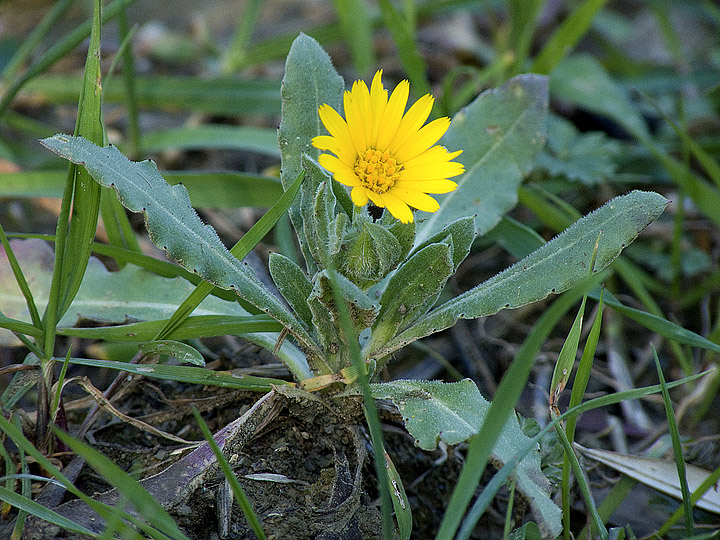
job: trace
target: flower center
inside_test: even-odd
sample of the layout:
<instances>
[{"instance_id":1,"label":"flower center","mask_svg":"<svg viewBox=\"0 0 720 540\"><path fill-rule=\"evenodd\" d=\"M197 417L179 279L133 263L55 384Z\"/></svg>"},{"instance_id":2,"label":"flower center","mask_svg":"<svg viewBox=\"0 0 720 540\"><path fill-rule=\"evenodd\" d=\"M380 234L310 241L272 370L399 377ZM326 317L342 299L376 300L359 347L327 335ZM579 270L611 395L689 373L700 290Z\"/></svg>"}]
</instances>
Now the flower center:
<instances>
[{"instance_id":1,"label":"flower center","mask_svg":"<svg viewBox=\"0 0 720 540\"><path fill-rule=\"evenodd\" d=\"M403 166L398 166L396 159L388 151L382 151L371 148L357 158L354 168L355 173L364 187L376 193L381 194L386 192L391 189L399 177Z\"/></svg>"}]
</instances>

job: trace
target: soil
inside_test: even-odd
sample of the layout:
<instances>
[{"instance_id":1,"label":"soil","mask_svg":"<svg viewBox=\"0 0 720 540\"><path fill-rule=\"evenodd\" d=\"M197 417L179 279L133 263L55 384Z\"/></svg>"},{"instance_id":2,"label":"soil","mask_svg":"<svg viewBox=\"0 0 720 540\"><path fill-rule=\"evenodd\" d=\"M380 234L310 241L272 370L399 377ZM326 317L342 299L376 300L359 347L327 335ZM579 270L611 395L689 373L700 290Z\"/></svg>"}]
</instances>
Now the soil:
<instances>
[{"instance_id":1,"label":"soil","mask_svg":"<svg viewBox=\"0 0 720 540\"><path fill-rule=\"evenodd\" d=\"M216 430L229 423L231 430L216 438L253 507L269 539L357 540L382 538L381 515L371 449L359 402L352 398L321 398L290 387L280 387L259 399L257 394L222 390L182 388L178 385L143 381L135 385L121 408L133 411L137 418L160 418L171 411L173 415L157 426L194 440L202 438L185 404L195 402L205 409L206 422ZM196 540L235 540L256 538L237 503L233 502L230 487L216 463L200 451L178 453L183 447L124 423L110 421L90 433L95 446L125 470L141 472L143 486L164 506L189 538ZM381 407L386 445L404 483L413 513L413 539L434 537L463 463L462 454L453 447L426 453L415 446L413 438L403 429L399 415L389 406ZM105 504L118 504L120 496L86 465L75 483L79 488ZM103 520L79 500L67 500L54 510L95 531L103 531ZM477 529L480 538L501 538L505 502L502 493ZM37 520L28 520L25 540L86 539ZM163 395L165 410L160 410L158 395ZM145 411L136 410L142 402Z\"/></svg>"}]
</instances>

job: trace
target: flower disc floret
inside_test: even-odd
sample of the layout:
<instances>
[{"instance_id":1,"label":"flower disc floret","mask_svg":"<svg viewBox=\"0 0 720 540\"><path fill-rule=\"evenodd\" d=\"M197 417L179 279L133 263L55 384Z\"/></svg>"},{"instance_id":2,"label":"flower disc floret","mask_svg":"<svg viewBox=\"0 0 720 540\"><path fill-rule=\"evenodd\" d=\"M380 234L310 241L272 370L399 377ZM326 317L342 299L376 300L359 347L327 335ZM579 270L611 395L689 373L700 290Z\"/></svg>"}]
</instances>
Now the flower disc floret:
<instances>
[{"instance_id":1,"label":"flower disc floret","mask_svg":"<svg viewBox=\"0 0 720 540\"><path fill-rule=\"evenodd\" d=\"M409 93L409 82L401 81L389 97L381 82L382 70L375 74L370 88L362 81L355 81L351 90L344 93L343 103L345 118L328 105L321 105L318 116L330 134L315 137L312 142L317 149L331 152L320 154L319 163L333 174L337 181L352 188L351 197L356 206L362 206L371 201L377 206L385 208L394 216L405 223L413 221L413 213L410 207L432 213L440 207L437 201L428 195L446 193L454 190L458 184L448 179L465 173L464 165L453 160L463 151L450 152L442 146L436 144L449 128L449 118L440 118L423 125L429 116L434 100L431 95L424 95L405 112Z\"/></svg>"},{"instance_id":2,"label":"flower disc floret","mask_svg":"<svg viewBox=\"0 0 720 540\"><path fill-rule=\"evenodd\" d=\"M382 151L374 149L368 149L363 156L358 156L355 165L354 170L362 186L378 194L382 194L388 191L393 187L400 176L400 168L397 164L397 160L387 151Z\"/></svg>"}]
</instances>

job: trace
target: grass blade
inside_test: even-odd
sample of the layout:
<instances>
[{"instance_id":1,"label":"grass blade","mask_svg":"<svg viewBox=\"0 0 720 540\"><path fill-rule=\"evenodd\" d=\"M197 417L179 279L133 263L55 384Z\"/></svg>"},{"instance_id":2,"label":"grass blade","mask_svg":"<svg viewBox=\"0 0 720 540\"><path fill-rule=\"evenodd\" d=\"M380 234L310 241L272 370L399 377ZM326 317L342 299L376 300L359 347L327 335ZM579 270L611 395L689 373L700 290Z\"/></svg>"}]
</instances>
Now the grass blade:
<instances>
[{"instance_id":1,"label":"grass blade","mask_svg":"<svg viewBox=\"0 0 720 540\"><path fill-rule=\"evenodd\" d=\"M389 488L389 477L384 457L385 453L385 447L379 418L370 386L365 363L361 356L359 343L340 285L336 272L332 265L331 261L325 261L325 266L332 290L341 328L345 335L345 341L348 345L352 364L356 371L363 398L365 416L370 434L374 456L374 462L381 500L383 539L390 540L394 537L394 529L392 521L392 500Z\"/></svg>"},{"instance_id":2,"label":"grass blade","mask_svg":"<svg viewBox=\"0 0 720 540\"><path fill-rule=\"evenodd\" d=\"M182 183L187 189L194 207L234 208L247 206L260 207L271 207L283 193L279 179L271 177L245 173L223 172L193 172L162 172L163 176L170 185ZM51 171L27 171L8 173L0 173L0 193L4 197L22 198L41 197L62 197L66 171L49 170Z\"/></svg>"},{"instance_id":3,"label":"grass blade","mask_svg":"<svg viewBox=\"0 0 720 540\"><path fill-rule=\"evenodd\" d=\"M11 247L9 241L2 225L0 223L0 241L4 249L5 255L10 265L17 284L21 291L26 301L33 325L38 329L42 329L42 322L33 297L32 292L29 287L21 268Z\"/></svg>"},{"instance_id":4,"label":"grass blade","mask_svg":"<svg viewBox=\"0 0 720 540\"><path fill-rule=\"evenodd\" d=\"M536 323L531 333L526 339L499 385L487 415L488 420L483 425L477 435L470 440L466 461L452 495L435 540L451 540L455 535L467 507L475 491L479 481L487 465L491 451L509 415L512 411L529 376L537 353L552 329L574 303L580 299L589 285L571 291L558 298ZM591 281L595 281L604 274L597 274ZM463 530L467 528L464 523Z\"/></svg>"},{"instance_id":5,"label":"grass blade","mask_svg":"<svg viewBox=\"0 0 720 540\"><path fill-rule=\"evenodd\" d=\"M463 525L456 538L458 540L468 540L478 521L497 493L513 472L522 458L535 447L543 437L560 422L571 416L575 416L590 410L615 404L625 400L638 398L660 392L660 385L653 386L615 393L590 400L575 407L555 418L523 447L518 448L515 457L507 461L505 465L501 468L483 490L471 508ZM667 387L675 387L690 382L712 373L713 369L669 383Z\"/></svg>"},{"instance_id":6,"label":"grass blade","mask_svg":"<svg viewBox=\"0 0 720 540\"><path fill-rule=\"evenodd\" d=\"M237 335L260 332L278 332L282 330L282 325L270 317L263 315L257 315L246 317L236 316L208 315L190 316L164 339L182 340L203 337L213 337L225 335ZM156 320L152 321L139 322L122 325L90 328L62 328L58 330L58 334L63 335L118 342L141 342L152 341L161 329L167 324L169 320Z\"/></svg>"},{"instance_id":7,"label":"grass blade","mask_svg":"<svg viewBox=\"0 0 720 540\"><path fill-rule=\"evenodd\" d=\"M2 73L2 77L5 82L10 81L30 56L55 23L64 15L74 2L74 0L60 0L54 4L50 10L45 15L41 21L24 41L4 67Z\"/></svg>"},{"instance_id":8,"label":"grass blade","mask_svg":"<svg viewBox=\"0 0 720 540\"><path fill-rule=\"evenodd\" d=\"M186 150L191 149L219 149L248 150L279 158L280 154L276 129L260 128L245 126L233 126L209 124L195 127L184 127L152 132L144 135L143 144L144 151L149 153L163 151L170 149Z\"/></svg>"},{"instance_id":9,"label":"grass blade","mask_svg":"<svg viewBox=\"0 0 720 540\"><path fill-rule=\"evenodd\" d=\"M280 110L280 94L277 81L261 79L239 81L235 78L225 77L207 79L185 76L138 76L136 80L137 102L139 107L202 112L227 116L253 115L276 116ZM53 104L69 103L77 100L80 78L72 76L46 75L28 83L23 93ZM124 104L126 97L123 82L115 79L104 89L106 104ZM134 0L121 0L127 4Z\"/></svg>"},{"instance_id":10,"label":"grass blade","mask_svg":"<svg viewBox=\"0 0 720 540\"><path fill-rule=\"evenodd\" d=\"M367 77L375 63L375 59L372 29L367 2L363 0L333 0L333 4L345 37L349 46L355 69L361 77Z\"/></svg>"},{"instance_id":11,"label":"grass blade","mask_svg":"<svg viewBox=\"0 0 720 540\"><path fill-rule=\"evenodd\" d=\"M691 497L688 485L681 442L674 411L658 356L653 345L652 349L655 362L662 391L662 395L674 454L683 502L685 523L685 533L688 537L694 535L694 530L693 515Z\"/></svg>"},{"instance_id":12,"label":"grass blade","mask_svg":"<svg viewBox=\"0 0 720 540\"><path fill-rule=\"evenodd\" d=\"M0 500L1 500L19 509L71 532L96 537L96 535L89 530L77 524L71 520L45 507L29 498L14 492L4 487L0 487Z\"/></svg>"},{"instance_id":13,"label":"grass blade","mask_svg":"<svg viewBox=\"0 0 720 540\"><path fill-rule=\"evenodd\" d=\"M592 498L590 488L585 478L581 467L570 443L565 433L558 423L555 427L560 441L565 451L565 456L569 461L577 482L582 494L587 511L590 513L591 523L599 535L602 540L608 540L609 536L595 504Z\"/></svg>"},{"instance_id":14,"label":"grass blade","mask_svg":"<svg viewBox=\"0 0 720 540\"><path fill-rule=\"evenodd\" d=\"M80 286L90 256L92 243L95 234L100 206L101 188L86 171L71 163L69 169L67 186L73 186L72 204L73 208L67 233L67 241L61 254L56 257L56 270L60 270L59 294L56 315L58 321L69 307ZM82 136L99 145L103 145L104 133L101 104L102 106L100 55L100 39L102 8L102 3L98 0L94 10L91 39L85 66L85 72L81 94L78 106L78 116L75 131L75 136ZM50 328L49 332L54 332L54 328Z\"/></svg>"},{"instance_id":15,"label":"grass blade","mask_svg":"<svg viewBox=\"0 0 720 540\"><path fill-rule=\"evenodd\" d=\"M419 51L415 39L414 34L407 21L395 8L389 0L378 0L384 22L390 32L397 47L401 62L411 84L412 91L418 96L431 93L431 88L426 75L426 64Z\"/></svg>"},{"instance_id":16,"label":"grass blade","mask_svg":"<svg viewBox=\"0 0 720 540\"><path fill-rule=\"evenodd\" d=\"M174 538L189 540L182 532L169 514L139 483L108 458L88 445L73 438L61 430L56 428L54 431L57 437L69 447L74 453L83 457L89 465L114 486L135 508L139 515L160 531Z\"/></svg>"},{"instance_id":17,"label":"grass blade","mask_svg":"<svg viewBox=\"0 0 720 540\"><path fill-rule=\"evenodd\" d=\"M602 289L597 312L578 366L571 394L569 409L581 404L590 377L594 356L599 338L602 325L603 297L604 289ZM570 462L568 457L564 455L562 479L562 504L564 519L564 536L569 539L570 492L569 477ZM565 430L568 439L572 445L574 441L575 429L577 422L577 416L572 416L568 418Z\"/></svg>"},{"instance_id":18,"label":"grass blade","mask_svg":"<svg viewBox=\"0 0 720 540\"><path fill-rule=\"evenodd\" d=\"M124 8L120 13L118 19L118 28L122 41L118 52L122 59L123 80L125 87L128 124L128 138L130 145L130 155L133 159L141 154L142 142L139 121L137 90L135 66L131 41L137 28L137 26L130 31L128 21L127 13Z\"/></svg>"},{"instance_id":19,"label":"grass blade","mask_svg":"<svg viewBox=\"0 0 720 540\"><path fill-rule=\"evenodd\" d=\"M87 496L74 486L70 480L61 473L45 455L41 452L25 437L20 429L8 421L4 416L0 415L0 430L6 434L20 449L30 456L46 471L54 478L58 480L68 491L83 501L105 520L111 519L112 514L120 515L125 520L130 522L150 536L158 540L168 540L167 537L146 524L127 513L98 502Z\"/></svg>"},{"instance_id":20,"label":"grass blade","mask_svg":"<svg viewBox=\"0 0 720 540\"><path fill-rule=\"evenodd\" d=\"M192 409L194 417L200 428L204 437L210 446L225 477L229 482L236 500L240 506L247 520L258 539L263 540L267 538L252 507L251 503L245 494L233 471L199 412L197 408L193 404Z\"/></svg>"},{"instance_id":21,"label":"grass blade","mask_svg":"<svg viewBox=\"0 0 720 540\"><path fill-rule=\"evenodd\" d=\"M266 392L272 389L272 386L292 384L282 380L233 374L228 372L219 372L197 367L159 364L147 365L96 359L70 358L69 362L73 364L110 369L148 377L194 384L216 386L226 388L232 388L260 392Z\"/></svg>"},{"instance_id":22,"label":"grass blade","mask_svg":"<svg viewBox=\"0 0 720 540\"><path fill-rule=\"evenodd\" d=\"M596 14L604 5L607 0L585 0L575 8L571 14L567 17L545 44L540 52L535 58L531 71L540 74L549 74L556 65L570 52L589 29Z\"/></svg>"},{"instance_id":23,"label":"grass blade","mask_svg":"<svg viewBox=\"0 0 720 540\"><path fill-rule=\"evenodd\" d=\"M262 4L262 0L249 0L246 5L237 26L232 42L223 59L223 72L227 74L235 72L250 64L251 57L248 54L248 45L253 32L258 20Z\"/></svg>"},{"instance_id":24,"label":"grass blade","mask_svg":"<svg viewBox=\"0 0 720 540\"><path fill-rule=\"evenodd\" d=\"M78 46L91 35L93 24L89 21L81 26L49 49L43 56L18 78L9 85L3 94L0 103L0 117L5 112L8 106L18 92L25 84L39 75ZM104 9L102 24L111 20L123 9L135 0L115 0ZM81 84L75 83L72 87L76 96Z\"/></svg>"}]
</instances>

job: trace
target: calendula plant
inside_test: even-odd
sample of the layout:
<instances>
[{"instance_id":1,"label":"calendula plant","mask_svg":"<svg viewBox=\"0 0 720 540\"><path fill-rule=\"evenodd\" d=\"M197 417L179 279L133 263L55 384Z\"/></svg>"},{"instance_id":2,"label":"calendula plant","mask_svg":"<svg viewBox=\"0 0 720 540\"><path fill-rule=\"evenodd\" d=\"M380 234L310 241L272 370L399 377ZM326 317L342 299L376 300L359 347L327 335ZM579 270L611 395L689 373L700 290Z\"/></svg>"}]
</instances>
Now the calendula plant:
<instances>
[{"instance_id":1,"label":"calendula plant","mask_svg":"<svg viewBox=\"0 0 720 540\"><path fill-rule=\"evenodd\" d=\"M413 342L454 325L459 320L483 317L593 282L587 278L605 269L636 236L664 210L667 201L656 193L636 191L610 201L513 266L455 298L437 303L446 284L470 251L473 241L493 228L517 200L517 189L544 143L548 101L545 76L519 75L497 89L484 93L452 118L438 118L426 123L432 113L433 97L427 94L408 106L412 89L402 80L391 93L383 86L381 70L376 73L370 86L358 80L348 92L326 53L312 38L302 35L295 40L287 60L282 89L282 120L278 133L285 195L259 225L228 252L213 229L199 220L182 185L167 185L152 162L131 162L112 146L100 147L81 137L59 135L43 140L43 145L85 169L100 185L114 189L120 202L130 211L143 213L151 240L174 261L203 280L170 318L94 329L61 328L60 334L139 342L154 352L156 343L192 358L199 357L173 340L233 332L278 354L303 390L345 396L358 393L358 381L369 380L372 398L391 400L401 412L407 428L422 449L435 449L440 441L453 445L471 438L485 422L489 405L469 378L457 383L410 380L379 382L379 375L396 351ZM272 293L241 260L287 207L304 260L304 268L288 254L271 253L268 270L283 299ZM549 498L549 482L542 476L538 454L531 452L518 463L516 485L527 496L545 535L554 538L560 531L560 510ZM513 417L504 426L492 454L499 463L509 462L528 440ZM242 303L191 316L210 293L225 299L234 294ZM274 381L246 377L239 382L249 388L269 387ZM407 502L396 488L394 502L398 519ZM163 376L161 366L141 370L147 376ZM403 537L409 537L407 527L400 526Z\"/></svg>"}]
</instances>

